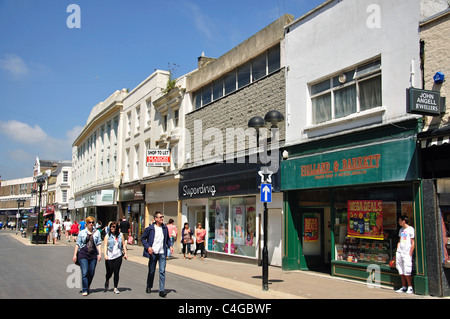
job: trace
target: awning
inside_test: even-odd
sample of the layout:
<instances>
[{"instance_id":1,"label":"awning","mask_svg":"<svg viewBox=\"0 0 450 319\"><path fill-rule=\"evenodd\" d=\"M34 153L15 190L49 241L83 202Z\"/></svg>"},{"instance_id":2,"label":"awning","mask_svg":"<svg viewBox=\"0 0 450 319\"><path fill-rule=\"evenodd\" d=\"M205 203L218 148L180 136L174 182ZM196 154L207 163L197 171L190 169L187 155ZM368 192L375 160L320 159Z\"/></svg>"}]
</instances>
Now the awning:
<instances>
[{"instance_id":1,"label":"awning","mask_svg":"<svg viewBox=\"0 0 450 319\"><path fill-rule=\"evenodd\" d=\"M450 125L440 128L426 131L422 132L417 135L418 139L420 142L421 148L435 147L443 145L447 145L450 144Z\"/></svg>"}]
</instances>

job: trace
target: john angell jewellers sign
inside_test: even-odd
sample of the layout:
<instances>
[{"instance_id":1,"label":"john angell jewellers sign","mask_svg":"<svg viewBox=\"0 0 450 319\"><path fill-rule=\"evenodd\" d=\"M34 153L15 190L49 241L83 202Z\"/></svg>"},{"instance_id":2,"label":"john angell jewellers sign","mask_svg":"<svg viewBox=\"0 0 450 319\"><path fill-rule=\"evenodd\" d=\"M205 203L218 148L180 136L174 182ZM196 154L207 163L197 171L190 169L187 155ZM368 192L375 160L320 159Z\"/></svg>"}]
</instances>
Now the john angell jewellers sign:
<instances>
[{"instance_id":1,"label":"john angell jewellers sign","mask_svg":"<svg viewBox=\"0 0 450 319\"><path fill-rule=\"evenodd\" d=\"M439 116L444 111L445 103L445 98L441 97L439 92L433 91L421 90L413 88L409 88L407 91L407 113L417 114L421 115L430 116Z\"/></svg>"}]
</instances>

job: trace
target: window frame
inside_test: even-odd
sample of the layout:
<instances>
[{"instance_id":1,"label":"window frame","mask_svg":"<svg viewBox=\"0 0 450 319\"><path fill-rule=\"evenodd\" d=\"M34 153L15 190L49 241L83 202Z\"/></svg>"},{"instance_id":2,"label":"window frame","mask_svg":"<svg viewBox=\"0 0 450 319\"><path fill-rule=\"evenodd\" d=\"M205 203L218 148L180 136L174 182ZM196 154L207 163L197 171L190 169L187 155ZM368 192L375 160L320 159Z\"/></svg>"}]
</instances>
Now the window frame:
<instances>
[{"instance_id":1,"label":"window frame","mask_svg":"<svg viewBox=\"0 0 450 319\"><path fill-rule=\"evenodd\" d=\"M192 98L194 109L195 110L199 109L251 84L260 80L281 69L281 50L280 43L266 50L260 54L245 62L237 66L230 71L224 74L220 77L207 83L197 90L192 93ZM259 74L257 78L254 77L255 73L254 64L259 61L260 61L265 60L264 74ZM249 68L248 76L249 76L248 80L240 77L240 70L247 67ZM216 96L215 85L216 84L222 85L222 94ZM205 104L203 101L204 94L211 97ZM269 59L269 55L276 58L277 62L275 62ZM209 92L204 92L205 89Z\"/></svg>"},{"instance_id":2,"label":"window frame","mask_svg":"<svg viewBox=\"0 0 450 319\"><path fill-rule=\"evenodd\" d=\"M380 85L380 105L375 105L361 111L361 95L360 88L362 83L379 77L381 83L382 79L382 70L381 57L373 60L355 67L334 74L326 78L309 84L311 115L310 120L312 125L320 125L331 121L343 119L350 116L382 106L382 85ZM351 86L355 86L356 111L339 117L336 116L336 92L340 91ZM318 98L324 97L329 94L330 96L331 117L321 121L315 118L314 114L316 114L314 106L314 100ZM344 83L338 83L336 82L343 73L347 78ZM318 88L319 84L323 86L323 89ZM353 78L348 79L349 75ZM359 75L358 72L362 72Z\"/></svg>"}]
</instances>

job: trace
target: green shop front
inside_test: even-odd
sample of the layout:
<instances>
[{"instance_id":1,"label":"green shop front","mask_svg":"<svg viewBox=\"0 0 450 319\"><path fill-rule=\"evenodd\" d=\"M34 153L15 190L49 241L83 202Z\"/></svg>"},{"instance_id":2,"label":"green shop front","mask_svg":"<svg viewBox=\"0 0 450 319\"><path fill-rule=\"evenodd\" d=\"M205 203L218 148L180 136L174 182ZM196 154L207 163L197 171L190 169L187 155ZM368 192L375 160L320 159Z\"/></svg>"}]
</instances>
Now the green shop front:
<instances>
[{"instance_id":1,"label":"green shop front","mask_svg":"<svg viewBox=\"0 0 450 319\"><path fill-rule=\"evenodd\" d=\"M367 282L372 284L397 287L401 282L396 269L389 263L395 255L399 232L398 219L400 215L408 215L416 233L416 247L414 257L414 284L416 293L427 294L427 283L423 236L422 188L418 170L417 142L416 141L418 122L415 120L403 122L397 125L381 126L372 129L296 145L285 149L289 155L281 164L281 183L284 196L284 245L282 265L284 270L308 270L328 272L332 275Z\"/></svg>"}]
</instances>

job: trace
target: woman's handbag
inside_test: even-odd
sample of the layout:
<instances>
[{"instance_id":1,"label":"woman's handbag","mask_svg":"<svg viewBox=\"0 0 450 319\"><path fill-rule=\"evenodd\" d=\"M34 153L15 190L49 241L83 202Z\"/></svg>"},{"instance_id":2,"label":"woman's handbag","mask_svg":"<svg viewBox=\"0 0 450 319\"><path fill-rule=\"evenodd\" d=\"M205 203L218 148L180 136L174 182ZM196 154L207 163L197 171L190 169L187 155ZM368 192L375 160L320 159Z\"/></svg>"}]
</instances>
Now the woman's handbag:
<instances>
[{"instance_id":1,"label":"woman's handbag","mask_svg":"<svg viewBox=\"0 0 450 319\"><path fill-rule=\"evenodd\" d=\"M80 266L78 255L80 253L78 252L77 251L75 264L79 266Z\"/></svg>"},{"instance_id":2,"label":"woman's handbag","mask_svg":"<svg viewBox=\"0 0 450 319\"><path fill-rule=\"evenodd\" d=\"M130 235L128 238L127 244L132 245L133 243L133 236Z\"/></svg>"}]
</instances>

